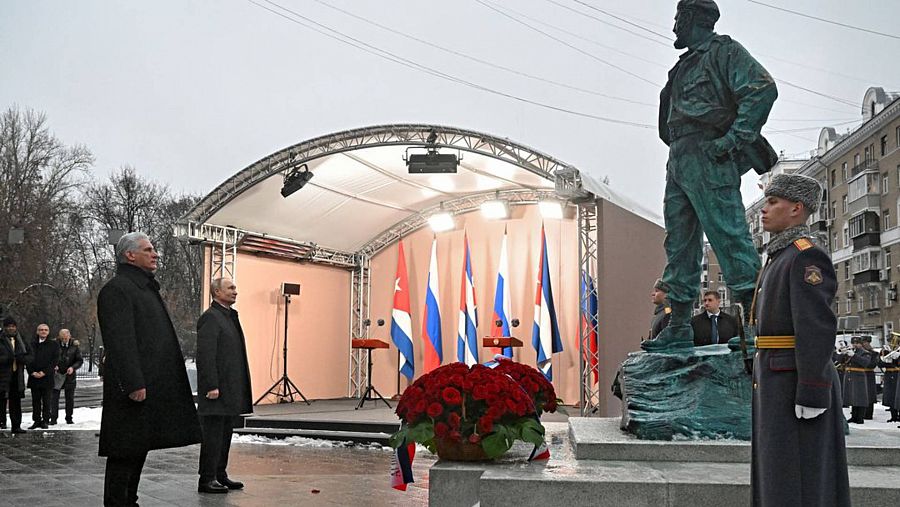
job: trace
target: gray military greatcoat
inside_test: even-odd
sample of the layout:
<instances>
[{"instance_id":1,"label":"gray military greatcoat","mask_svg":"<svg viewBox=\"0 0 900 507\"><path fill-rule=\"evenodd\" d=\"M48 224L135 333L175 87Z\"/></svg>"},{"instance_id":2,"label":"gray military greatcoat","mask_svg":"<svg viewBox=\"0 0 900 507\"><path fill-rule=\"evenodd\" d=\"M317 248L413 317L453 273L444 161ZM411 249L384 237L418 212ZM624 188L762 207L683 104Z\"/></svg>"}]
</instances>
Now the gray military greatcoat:
<instances>
[{"instance_id":1,"label":"gray military greatcoat","mask_svg":"<svg viewBox=\"0 0 900 507\"><path fill-rule=\"evenodd\" d=\"M844 376L843 387L843 406L848 407L866 407L872 402L872 398L875 396L874 387L867 374L864 370L872 369L876 365L877 359L873 353L861 348L855 351L854 355L849 358Z\"/></svg>"},{"instance_id":2,"label":"gray military greatcoat","mask_svg":"<svg viewBox=\"0 0 900 507\"><path fill-rule=\"evenodd\" d=\"M753 377L752 492L754 506L825 506L850 505L840 386L832 360L836 323L832 302L837 286L834 269L828 254L807 239L798 241L772 253L762 275L755 309L759 336L795 336L796 349L759 349L755 356ZM812 419L797 419L794 405L827 409L824 413Z\"/></svg>"}]
</instances>

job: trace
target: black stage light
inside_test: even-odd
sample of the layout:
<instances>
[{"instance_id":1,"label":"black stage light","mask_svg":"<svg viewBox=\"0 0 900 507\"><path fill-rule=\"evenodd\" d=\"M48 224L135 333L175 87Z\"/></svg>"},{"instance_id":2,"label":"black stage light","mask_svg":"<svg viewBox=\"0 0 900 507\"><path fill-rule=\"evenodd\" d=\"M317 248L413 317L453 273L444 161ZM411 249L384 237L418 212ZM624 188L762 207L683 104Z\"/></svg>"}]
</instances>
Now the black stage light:
<instances>
[{"instance_id":1,"label":"black stage light","mask_svg":"<svg viewBox=\"0 0 900 507\"><path fill-rule=\"evenodd\" d=\"M295 168L285 177L283 187L281 190L281 195L285 198L301 189L312 177L313 173L308 168L306 164L302 164L299 168Z\"/></svg>"},{"instance_id":2,"label":"black stage light","mask_svg":"<svg viewBox=\"0 0 900 507\"><path fill-rule=\"evenodd\" d=\"M442 154L430 149L426 154L409 154L407 158L407 165L409 174L440 173L457 173L458 161L457 155L453 154Z\"/></svg>"}]
</instances>

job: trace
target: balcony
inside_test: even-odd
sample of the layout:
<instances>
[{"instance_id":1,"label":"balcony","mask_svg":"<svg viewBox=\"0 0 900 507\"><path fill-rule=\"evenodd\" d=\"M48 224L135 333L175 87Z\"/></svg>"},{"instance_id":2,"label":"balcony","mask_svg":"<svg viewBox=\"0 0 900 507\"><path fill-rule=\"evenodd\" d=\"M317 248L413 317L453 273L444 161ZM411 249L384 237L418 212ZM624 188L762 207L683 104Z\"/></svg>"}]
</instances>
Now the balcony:
<instances>
[{"instance_id":1,"label":"balcony","mask_svg":"<svg viewBox=\"0 0 900 507\"><path fill-rule=\"evenodd\" d=\"M880 283L880 270L876 269L872 269L864 271L858 273L854 273L853 278L853 285L856 286L865 284L876 283Z\"/></svg>"},{"instance_id":2,"label":"balcony","mask_svg":"<svg viewBox=\"0 0 900 507\"><path fill-rule=\"evenodd\" d=\"M878 171L878 161L873 159L871 160L865 160L860 163L852 168L850 177L852 178L858 175L863 172L868 171Z\"/></svg>"},{"instance_id":3,"label":"balcony","mask_svg":"<svg viewBox=\"0 0 900 507\"><path fill-rule=\"evenodd\" d=\"M881 195L880 191L874 191L865 194L849 203L848 208L848 212L852 215L867 211L871 211L878 212L881 208Z\"/></svg>"},{"instance_id":4,"label":"balcony","mask_svg":"<svg viewBox=\"0 0 900 507\"><path fill-rule=\"evenodd\" d=\"M881 238L880 233L876 232L861 235L853 238L852 242L854 251L856 251L872 246L880 246L881 242Z\"/></svg>"}]
</instances>

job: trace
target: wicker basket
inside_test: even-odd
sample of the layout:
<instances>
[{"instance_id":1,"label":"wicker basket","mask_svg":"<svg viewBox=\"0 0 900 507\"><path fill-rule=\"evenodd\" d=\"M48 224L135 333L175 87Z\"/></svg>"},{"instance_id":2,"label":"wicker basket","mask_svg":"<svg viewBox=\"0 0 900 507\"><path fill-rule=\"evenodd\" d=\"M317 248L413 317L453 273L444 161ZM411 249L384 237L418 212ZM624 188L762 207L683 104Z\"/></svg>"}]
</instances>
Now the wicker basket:
<instances>
[{"instance_id":1,"label":"wicker basket","mask_svg":"<svg viewBox=\"0 0 900 507\"><path fill-rule=\"evenodd\" d=\"M485 461L490 460L485 453L480 444L473 444L466 441L455 442L448 439L435 438L435 445L438 457L443 460L458 461Z\"/></svg>"}]
</instances>

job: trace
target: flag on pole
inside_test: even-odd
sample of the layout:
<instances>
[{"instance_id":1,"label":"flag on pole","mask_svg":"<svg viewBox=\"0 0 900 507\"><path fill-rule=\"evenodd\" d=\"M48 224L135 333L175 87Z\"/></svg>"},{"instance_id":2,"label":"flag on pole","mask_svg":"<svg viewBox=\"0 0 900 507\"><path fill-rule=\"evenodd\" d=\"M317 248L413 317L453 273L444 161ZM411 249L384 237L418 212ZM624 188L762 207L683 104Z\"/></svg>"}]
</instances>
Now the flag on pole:
<instances>
[{"instance_id":1,"label":"flag on pole","mask_svg":"<svg viewBox=\"0 0 900 507\"><path fill-rule=\"evenodd\" d=\"M534 311L534 318L532 344L537 353L537 365L548 380L552 381L552 354L562 352L563 348L561 340L552 292L547 247L544 228L542 225L541 240L541 251Z\"/></svg>"},{"instance_id":2,"label":"flag on pole","mask_svg":"<svg viewBox=\"0 0 900 507\"><path fill-rule=\"evenodd\" d=\"M436 253L436 237L433 241L427 282L422 334L424 357L424 372L426 373L440 366L442 362L442 346L441 323L439 296L439 284Z\"/></svg>"},{"instance_id":3,"label":"flag on pole","mask_svg":"<svg viewBox=\"0 0 900 507\"><path fill-rule=\"evenodd\" d=\"M400 359L398 367L399 371L411 381L414 376L414 361L410 309L410 302L408 288L408 278L402 239L399 243L399 248L397 272L395 280L391 328L391 337L393 342L397 347L400 353Z\"/></svg>"},{"instance_id":4,"label":"flag on pole","mask_svg":"<svg viewBox=\"0 0 900 507\"><path fill-rule=\"evenodd\" d=\"M587 341L587 347L584 351L584 356L585 364L588 364L593 376L594 383L597 383L599 379L597 318L598 306L598 300L593 279L587 272L582 271L581 288L581 323L584 330L584 335Z\"/></svg>"},{"instance_id":5,"label":"flag on pole","mask_svg":"<svg viewBox=\"0 0 900 507\"><path fill-rule=\"evenodd\" d=\"M493 319L491 323L491 337L507 337L511 336L511 331L509 320L511 303L509 281L510 282L507 249L507 234L505 230L502 241L496 286L493 313ZM505 347L502 351L503 355L510 358L514 357L512 347ZM496 322L500 322L499 327Z\"/></svg>"},{"instance_id":6,"label":"flag on pole","mask_svg":"<svg viewBox=\"0 0 900 507\"><path fill-rule=\"evenodd\" d=\"M414 482L412 471L412 464L415 454L416 446L415 442L401 444L398 448L396 448L392 457L390 471L392 488L402 491L406 491L408 483Z\"/></svg>"},{"instance_id":7,"label":"flag on pole","mask_svg":"<svg viewBox=\"0 0 900 507\"><path fill-rule=\"evenodd\" d=\"M467 235L464 238L464 260L462 274L462 281L458 331L457 354L458 361L470 366L478 363L478 355L477 330L478 321L470 254Z\"/></svg>"}]
</instances>

